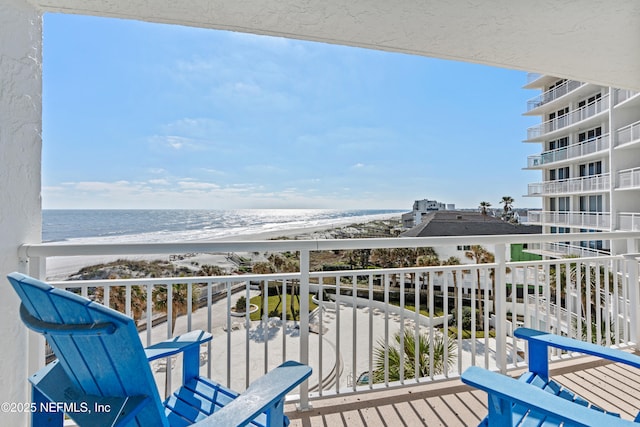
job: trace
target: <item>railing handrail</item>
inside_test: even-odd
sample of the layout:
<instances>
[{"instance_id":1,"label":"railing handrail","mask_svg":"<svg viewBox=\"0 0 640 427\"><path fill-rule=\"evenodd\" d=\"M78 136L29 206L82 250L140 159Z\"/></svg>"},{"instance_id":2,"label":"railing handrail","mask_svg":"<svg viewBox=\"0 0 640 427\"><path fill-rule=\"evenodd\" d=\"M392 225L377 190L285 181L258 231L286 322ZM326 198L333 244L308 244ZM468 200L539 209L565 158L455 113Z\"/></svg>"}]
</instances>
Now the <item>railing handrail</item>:
<instances>
[{"instance_id":1,"label":"railing handrail","mask_svg":"<svg viewBox=\"0 0 640 427\"><path fill-rule=\"evenodd\" d=\"M623 189L629 189L638 188L640 185L640 167L636 167L634 168L626 169L618 171L616 178L616 188Z\"/></svg>"},{"instance_id":2,"label":"railing handrail","mask_svg":"<svg viewBox=\"0 0 640 427\"><path fill-rule=\"evenodd\" d=\"M549 181L528 184L528 196L548 194L567 193L604 192L609 190L611 184L610 175L608 172L603 174Z\"/></svg>"},{"instance_id":3,"label":"railing handrail","mask_svg":"<svg viewBox=\"0 0 640 427\"><path fill-rule=\"evenodd\" d=\"M542 214L550 214L573 215L578 215L601 216L610 215L610 212L600 212L578 211L553 211L535 210L531 210L527 213ZM589 233L568 233L562 235L566 236L570 236L572 237L577 236L588 237ZM597 233L598 237L609 233ZM618 237L605 237L604 240L609 239L616 238ZM564 241L568 239L556 239L559 241ZM550 241L553 239L549 239L546 241ZM597 239L599 240L603 240L602 238ZM583 238L579 240L584 240Z\"/></svg>"},{"instance_id":4,"label":"railing handrail","mask_svg":"<svg viewBox=\"0 0 640 427\"><path fill-rule=\"evenodd\" d=\"M603 112L608 108L608 102L605 107L606 100L607 102L610 95L606 94L599 98L581 107L571 111L564 115L540 123L527 129L528 137L530 138L534 138L566 127L580 122ZM584 111L588 111L593 108L594 112L586 115L581 114ZM534 136L530 136L536 132L541 132ZM558 123L558 127L554 125Z\"/></svg>"},{"instance_id":5,"label":"railing handrail","mask_svg":"<svg viewBox=\"0 0 640 427\"><path fill-rule=\"evenodd\" d=\"M527 101L528 111L530 111L543 105L553 101L561 97L586 84L587 83L574 80L566 80L566 81L538 95L531 98Z\"/></svg>"},{"instance_id":6,"label":"railing handrail","mask_svg":"<svg viewBox=\"0 0 640 427\"><path fill-rule=\"evenodd\" d=\"M611 255L609 252L587 247L572 244L564 242L556 242L552 243L548 243L548 246L539 245L541 247L530 247L530 249L536 249L552 251L558 253L569 255L578 253L580 257L584 257L587 253L591 256L602 257Z\"/></svg>"},{"instance_id":7,"label":"railing handrail","mask_svg":"<svg viewBox=\"0 0 640 427\"><path fill-rule=\"evenodd\" d=\"M640 138L640 121L635 122L617 129L616 133L617 137L616 144L617 145L625 144Z\"/></svg>"},{"instance_id":8,"label":"railing handrail","mask_svg":"<svg viewBox=\"0 0 640 427\"><path fill-rule=\"evenodd\" d=\"M630 98L635 96L639 94L640 92L627 89L616 89L617 98L616 100L616 104L622 103L623 102Z\"/></svg>"},{"instance_id":9,"label":"railing handrail","mask_svg":"<svg viewBox=\"0 0 640 427\"><path fill-rule=\"evenodd\" d=\"M333 239L293 240L215 241L199 242L96 244L26 243L18 248L19 257L24 260L33 257L47 257L70 256L161 254L200 252L241 252L307 250L313 251L391 248L413 248L433 246L453 245L550 242L572 240L582 240L594 233L569 233L565 234L525 234L423 237L388 238ZM628 238L640 238L640 232L611 232L607 233L597 233L598 240ZM570 211L561 213L572 214L609 215L609 212L582 212ZM531 213L560 213L556 211L532 210Z\"/></svg>"},{"instance_id":10,"label":"railing handrail","mask_svg":"<svg viewBox=\"0 0 640 427\"><path fill-rule=\"evenodd\" d=\"M618 175L624 174L627 173L632 173L638 171L640 171L640 167L633 167L635 168L623 169L619 171L618 170Z\"/></svg>"},{"instance_id":11,"label":"railing handrail","mask_svg":"<svg viewBox=\"0 0 640 427\"><path fill-rule=\"evenodd\" d=\"M530 185L534 185L557 184L574 182L585 181L590 180L588 181L602 179L610 177L610 172L600 174L584 176L580 177L576 177L564 179L548 181L543 181L543 182L528 184ZM640 168L633 168L636 169L640 169Z\"/></svg>"},{"instance_id":12,"label":"railing handrail","mask_svg":"<svg viewBox=\"0 0 640 427\"><path fill-rule=\"evenodd\" d=\"M626 130L635 126L636 126L640 125L640 120L637 121L632 123L624 126L617 129L617 132L620 132Z\"/></svg>"},{"instance_id":13,"label":"railing handrail","mask_svg":"<svg viewBox=\"0 0 640 427\"><path fill-rule=\"evenodd\" d=\"M595 138L583 141L576 144L571 144L564 147L557 148L552 150L548 150L538 154L528 156L528 167L536 166L534 159L540 159L539 165L561 161L602 151L609 147L609 134L607 133ZM591 147L594 147L592 152L587 149Z\"/></svg>"}]
</instances>

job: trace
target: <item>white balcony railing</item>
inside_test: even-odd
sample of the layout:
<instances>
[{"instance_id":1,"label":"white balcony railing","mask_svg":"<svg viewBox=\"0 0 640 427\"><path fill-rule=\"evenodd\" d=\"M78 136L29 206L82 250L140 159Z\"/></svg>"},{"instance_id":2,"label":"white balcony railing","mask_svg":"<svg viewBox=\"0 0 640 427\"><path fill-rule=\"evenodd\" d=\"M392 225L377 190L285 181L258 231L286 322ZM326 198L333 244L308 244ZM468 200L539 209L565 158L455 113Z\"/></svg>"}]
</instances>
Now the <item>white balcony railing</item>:
<instances>
[{"instance_id":1,"label":"white balcony railing","mask_svg":"<svg viewBox=\"0 0 640 427\"><path fill-rule=\"evenodd\" d=\"M565 115L549 120L527 129L527 139L530 140L537 138L549 133L583 121L603 112L607 110L609 105L609 96L608 94L582 107L569 112Z\"/></svg>"},{"instance_id":2,"label":"white balcony railing","mask_svg":"<svg viewBox=\"0 0 640 427\"><path fill-rule=\"evenodd\" d=\"M622 170L617 173L617 179L616 188L623 189L640 189L640 167L630 169Z\"/></svg>"},{"instance_id":3,"label":"white balcony railing","mask_svg":"<svg viewBox=\"0 0 640 427\"><path fill-rule=\"evenodd\" d=\"M618 214L618 226L621 231L640 231L640 213L631 213L623 212Z\"/></svg>"},{"instance_id":4,"label":"white balcony railing","mask_svg":"<svg viewBox=\"0 0 640 427\"><path fill-rule=\"evenodd\" d=\"M530 111L554 100L569 93L570 92L582 86L586 83L573 80L567 80L561 84L550 89L542 93L537 96L530 99L527 103L527 111Z\"/></svg>"},{"instance_id":5,"label":"white balcony railing","mask_svg":"<svg viewBox=\"0 0 640 427\"><path fill-rule=\"evenodd\" d=\"M618 104L638 94L639 92L631 90L623 89L616 89L616 104Z\"/></svg>"},{"instance_id":6,"label":"white balcony railing","mask_svg":"<svg viewBox=\"0 0 640 427\"><path fill-rule=\"evenodd\" d=\"M616 146L618 146L632 142L636 141L640 141L640 120L627 126L620 128L617 132L617 137Z\"/></svg>"},{"instance_id":7,"label":"white balcony railing","mask_svg":"<svg viewBox=\"0 0 640 427\"><path fill-rule=\"evenodd\" d=\"M538 243L529 245L527 252L556 258L579 257L589 257L610 256L609 251L602 250L578 245L570 244L563 242L547 242L545 243ZM591 242L596 242L595 240Z\"/></svg>"},{"instance_id":8,"label":"white balcony railing","mask_svg":"<svg viewBox=\"0 0 640 427\"><path fill-rule=\"evenodd\" d=\"M522 325L556 331L602 344L624 347L637 340L638 308L618 302L638 299L638 261L634 258L611 256L518 262L506 262L510 243L539 243L590 239L623 239L627 243L640 240L640 232L549 235L522 235L295 241L207 242L176 244L67 245L59 244L24 245L19 251L26 273L43 275L43 259L61 256L113 255L124 259L127 255L154 254L253 252L282 252L299 253L299 272L250 275L52 282L55 286L74 290L90 298L101 288L105 301L119 301L123 312L140 317L141 339L148 345L190 329L205 329L213 333L214 340L201 355L203 373L240 391L251 381L284 360L292 358L312 366L315 374L299 390L300 407L308 407L309 399L330 394L361 392L374 388L408 386L417 382L458 376L470 364L503 371L524 365L520 354L524 344L510 334L515 325ZM453 246L479 244L494 251L495 263L334 271L310 271L310 257L317 251L384 249L432 247ZM399 346L404 347L404 331L413 336L426 333L432 345L436 338L444 343L444 359L453 361L440 372L433 352L411 373L401 368L397 379L390 377L388 348L398 344L393 334L399 333ZM247 313L239 317L232 316L232 297L260 297L264 305L262 317L254 322ZM300 317L296 321L271 313L276 306L288 307L294 298L299 299ZM167 390L180 374L168 360L155 375L164 376ZM165 317L154 310L155 290L164 290ZM482 315L465 317L463 307L475 307L479 304ZM371 378L374 371L379 372L377 385L362 381L361 373ZM185 312L177 318L175 329L169 320L177 308ZM586 299L566 298L564 288ZM405 353L401 352L399 367L405 367ZM533 302L526 303L529 295L535 296ZM270 304L268 296L279 296ZM310 312L309 308L314 302L318 307Z\"/></svg>"},{"instance_id":9,"label":"white balcony railing","mask_svg":"<svg viewBox=\"0 0 640 427\"><path fill-rule=\"evenodd\" d=\"M547 165L553 163L576 158L603 151L609 149L609 135L605 134L595 139L544 152L537 155L529 156L527 167L530 168L535 168Z\"/></svg>"},{"instance_id":10,"label":"white balcony railing","mask_svg":"<svg viewBox=\"0 0 640 427\"><path fill-rule=\"evenodd\" d=\"M557 194L576 193L583 193L602 192L610 190L610 173L605 174L560 180L548 181L541 183L533 183L528 185L528 196L544 196Z\"/></svg>"},{"instance_id":11,"label":"white balcony railing","mask_svg":"<svg viewBox=\"0 0 640 427\"><path fill-rule=\"evenodd\" d=\"M575 227L587 229L605 230L609 230L611 222L610 217L610 213L606 212L588 212L566 211L528 211L528 222L534 224L540 224L565 227Z\"/></svg>"}]
</instances>

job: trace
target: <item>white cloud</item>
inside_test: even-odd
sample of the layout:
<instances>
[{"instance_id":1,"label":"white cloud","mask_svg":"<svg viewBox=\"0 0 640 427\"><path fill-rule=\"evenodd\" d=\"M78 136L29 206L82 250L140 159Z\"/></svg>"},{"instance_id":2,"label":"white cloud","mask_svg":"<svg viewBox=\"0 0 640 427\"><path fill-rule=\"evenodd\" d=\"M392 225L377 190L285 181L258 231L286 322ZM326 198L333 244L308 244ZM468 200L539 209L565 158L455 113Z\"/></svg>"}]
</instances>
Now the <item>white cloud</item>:
<instances>
[{"instance_id":1,"label":"white cloud","mask_svg":"<svg viewBox=\"0 0 640 427\"><path fill-rule=\"evenodd\" d=\"M176 150L181 150L185 149L192 150L200 150L203 148L203 144L199 141L190 138L173 135L154 135L149 138L149 141L153 144L164 147L167 147Z\"/></svg>"},{"instance_id":2,"label":"white cloud","mask_svg":"<svg viewBox=\"0 0 640 427\"><path fill-rule=\"evenodd\" d=\"M93 181L78 182L71 184L75 190L80 191L98 192L105 191L120 191L125 190L131 188L131 184L127 181L120 180L122 181L109 182Z\"/></svg>"},{"instance_id":3,"label":"white cloud","mask_svg":"<svg viewBox=\"0 0 640 427\"><path fill-rule=\"evenodd\" d=\"M180 188L187 190L216 190L220 188L220 186L214 183L205 182L191 181L180 181L177 183Z\"/></svg>"},{"instance_id":4,"label":"white cloud","mask_svg":"<svg viewBox=\"0 0 640 427\"><path fill-rule=\"evenodd\" d=\"M162 174L166 173L166 170L163 168L148 168L147 171L148 173L155 174Z\"/></svg>"},{"instance_id":5,"label":"white cloud","mask_svg":"<svg viewBox=\"0 0 640 427\"><path fill-rule=\"evenodd\" d=\"M147 183L154 185L161 185L165 186L170 184L168 180L166 179L151 179L147 181L149 182Z\"/></svg>"},{"instance_id":6,"label":"white cloud","mask_svg":"<svg viewBox=\"0 0 640 427\"><path fill-rule=\"evenodd\" d=\"M222 176L228 174L224 171L218 170L217 169L205 168L200 168L200 170L206 173L214 175L218 175Z\"/></svg>"}]
</instances>

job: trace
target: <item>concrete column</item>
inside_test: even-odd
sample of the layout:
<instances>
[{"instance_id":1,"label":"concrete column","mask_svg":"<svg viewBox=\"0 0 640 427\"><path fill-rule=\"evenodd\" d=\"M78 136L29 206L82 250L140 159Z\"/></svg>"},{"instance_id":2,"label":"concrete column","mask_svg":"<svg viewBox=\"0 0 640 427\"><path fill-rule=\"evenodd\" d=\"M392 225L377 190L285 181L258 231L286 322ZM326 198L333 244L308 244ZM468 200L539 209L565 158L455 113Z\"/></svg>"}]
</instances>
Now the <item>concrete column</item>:
<instances>
[{"instance_id":1,"label":"concrete column","mask_svg":"<svg viewBox=\"0 0 640 427\"><path fill-rule=\"evenodd\" d=\"M28 347L28 333L18 317L19 300L5 278L7 273L18 270L27 271L27 265L20 265L17 252L19 245L26 242L39 242L41 238L41 142L42 120L42 14L26 0L3 0L0 4L0 295L0 362L0 402L28 402L30 398L27 378L29 374ZM3 425L27 425L28 414L10 413L0 413Z\"/></svg>"}]
</instances>

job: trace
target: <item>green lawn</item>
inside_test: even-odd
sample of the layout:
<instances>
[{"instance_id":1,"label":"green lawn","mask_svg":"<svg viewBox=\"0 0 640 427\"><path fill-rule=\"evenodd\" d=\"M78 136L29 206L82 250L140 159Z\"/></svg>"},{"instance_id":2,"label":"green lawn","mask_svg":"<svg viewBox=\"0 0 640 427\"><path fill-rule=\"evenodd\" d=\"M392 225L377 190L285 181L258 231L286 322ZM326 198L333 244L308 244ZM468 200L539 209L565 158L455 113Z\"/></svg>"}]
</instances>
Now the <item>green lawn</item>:
<instances>
[{"instance_id":1,"label":"green lawn","mask_svg":"<svg viewBox=\"0 0 640 427\"><path fill-rule=\"evenodd\" d=\"M277 317L282 318L282 301L285 300L277 295L268 296L268 302L269 312L267 313L268 317ZM286 295L286 316L287 320L300 320L298 315L296 319L293 318L291 311L291 295ZM256 296L250 299L250 303L262 307L263 296ZM250 320L260 320L260 310L250 315ZM309 311L312 311L318 306L312 302L312 294L309 297ZM294 296L294 310L299 311L298 299Z\"/></svg>"},{"instance_id":2,"label":"green lawn","mask_svg":"<svg viewBox=\"0 0 640 427\"><path fill-rule=\"evenodd\" d=\"M450 338L457 339L458 333L458 329L455 327L450 327L448 328L449 336ZM467 330L462 330L462 338L465 339L471 338L471 331ZM476 339L484 338L486 336L485 335L484 331L476 331ZM493 329L489 331L489 336L491 337L495 337L495 332Z\"/></svg>"},{"instance_id":3,"label":"green lawn","mask_svg":"<svg viewBox=\"0 0 640 427\"><path fill-rule=\"evenodd\" d=\"M405 309L411 311L411 312L415 312L415 306L407 304L405 304ZM444 315L444 312L441 310L436 310L434 313L434 317L439 317ZM420 313L421 315L429 317L429 312L425 309L420 309ZM395 303L394 303L390 303L398 306L400 305Z\"/></svg>"}]
</instances>

